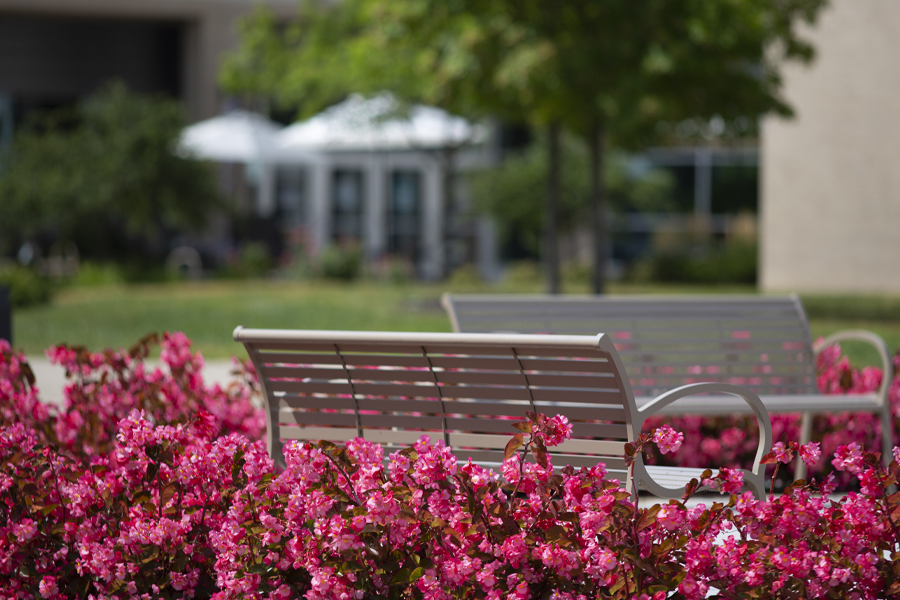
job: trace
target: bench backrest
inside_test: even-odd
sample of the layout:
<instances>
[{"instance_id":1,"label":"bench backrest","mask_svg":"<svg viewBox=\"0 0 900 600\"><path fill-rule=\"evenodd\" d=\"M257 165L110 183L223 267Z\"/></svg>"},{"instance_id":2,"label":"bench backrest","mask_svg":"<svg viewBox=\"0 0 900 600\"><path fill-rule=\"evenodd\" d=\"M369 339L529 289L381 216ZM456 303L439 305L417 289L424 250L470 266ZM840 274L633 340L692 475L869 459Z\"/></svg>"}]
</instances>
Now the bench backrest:
<instances>
[{"instance_id":1,"label":"bench backrest","mask_svg":"<svg viewBox=\"0 0 900 600\"><path fill-rule=\"evenodd\" d=\"M816 373L808 322L801 303L795 295L780 297L747 296L617 296L483 295L447 295L441 300L450 315L454 332L504 332L587 335L603 331L611 337L623 360L635 395L652 397L683 384L708 381L729 383L749 388L759 395L794 394L816 394Z\"/></svg>"},{"instance_id":2,"label":"bench backrest","mask_svg":"<svg viewBox=\"0 0 900 600\"><path fill-rule=\"evenodd\" d=\"M610 339L605 336L566 336L392 333L323 331L256 330L237 327L233 338L244 343L258 374L266 400L269 452L274 459L281 460L283 439L346 441L358 436L383 444L388 452L409 446L424 434L449 444L460 459L470 458L481 463L501 463L505 446L515 432L511 423L522 420L526 411L566 415L573 424L573 439L556 448L554 465L590 466L603 461L611 475L625 483L624 443L634 439L632 424L638 422L632 391L622 375L622 364Z\"/></svg>"}]
</instances>

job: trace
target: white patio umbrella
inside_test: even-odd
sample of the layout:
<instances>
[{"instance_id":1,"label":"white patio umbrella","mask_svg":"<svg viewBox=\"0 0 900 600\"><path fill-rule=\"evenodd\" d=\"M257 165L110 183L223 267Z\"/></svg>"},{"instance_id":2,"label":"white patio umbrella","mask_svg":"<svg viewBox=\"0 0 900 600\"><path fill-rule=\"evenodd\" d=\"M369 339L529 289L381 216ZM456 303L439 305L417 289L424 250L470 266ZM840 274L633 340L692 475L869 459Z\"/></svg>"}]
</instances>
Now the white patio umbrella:
<instances>
[{"instance_id":1,"label":"white patio umbrella","mask_svg":"<svg viewBox=\"0 0 900 600\"><path fill-rule=\"evenodd\" d=\"M486 128L450 114L443 110L422 105L414 105L406 115L398 113L399 103L389 93L383 93L368 99L359 95L352 95L346 100L305 121L287 127L278 134L278 148L282 156L296 152L325 151L434 149L485 141L487 134Z\"/></svg>"},{"instance_id":2,"label":"white patio umbrella","mask_svg":"<svg viewBox=\"0 0 900 600\"><path fill-rule=\"evenodd\" d=\"M235 110L225 114L191 125L183 130L178 146L179 155L220 162L233 162L250 164L269 161L276 147L276 137L282 126L257 113L243 110Z\"/></svg>"},{"instance_id":3,"label":"white patio umbrella","mask_svg":"<svg viewBox=\"0 0 900 600\"><path fill-rule=\"evenodd\" d=\"M274 188L275 173L274 168L277 134L283 127L260 114L244 110L234 110L225 114L191 125L183 130L176 152L182 156L219 162L240 163L247 165L247 177L257 188L256 211L263 217L269 216L275 209Z\"/></svg>"}]
</instances>

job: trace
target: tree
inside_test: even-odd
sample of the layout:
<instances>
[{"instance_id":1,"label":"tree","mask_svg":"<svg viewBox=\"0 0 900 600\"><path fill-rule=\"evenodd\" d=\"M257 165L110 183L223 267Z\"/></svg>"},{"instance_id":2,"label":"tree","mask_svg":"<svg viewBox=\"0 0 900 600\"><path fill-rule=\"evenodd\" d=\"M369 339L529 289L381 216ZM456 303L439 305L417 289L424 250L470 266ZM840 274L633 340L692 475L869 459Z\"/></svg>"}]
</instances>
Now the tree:
<instances>
[{"instance_id":1,"label":"tree","mask_svg":"<svg viewBox=\"0 0 900 600\"><path fill-rule=\"evenodd\" d=\"M652 1L629 4L612 0L585 0L560 4L546 0L511 0L502 3L513 23L528 30L546 51L543 63L535 65L528 86L540 79L539 85L553 90L544 106L546 120L558 120L587 139L591 155L593 222L595 246L594 292L604 291L603 267L605 260L605 187L602 180L604 153L610 142L618 146L640 146L659 140L658 123L695 119L756 117L771 110L787 116L791 109L779 95L781 65L790 60L809 61L814 50L796 34L797 23L813 21L825 0L763 0L755 3L738 0L687 0L683 2Z\"/></svg>"},{"instance_id":2,"label":"tree","mask_svg":"<svg viewBox=\"0 0 900 600\"><path fill-rule=\"evenodd\" d=\"M582 135L590 145L592 178L591 193L595 248L594 291L600 294L604 289L605 237L605 187L602 179L604 155L609 145L634 146L659 140L659 123L718 117L728 120L767 113L790 114L790 108L779 95L781 66L789 60L809 61L814 50L796 34L799 22L812 23L826 0L647 0L635 3L618 0L575 0L563 3L547 0L345 0L319 9L307 8L307 21L282 35L271 20L259 19L247 27L244 47L226 70L226 81L248 84L234 73L249 67L270 74L253 76L247 88L297 102L351 88L364 91L386 88L408 98L426 101L468 116L492 114L547 127L549 155L546 253L551 291L558 291L555 226L559 202L558 145L562 126ZM267 72L266 56L276 72Z\"/></svg>"},{"instance_id":3,"label":"tree","mask_svg":"<svg viewBox=\"0 0 900 600\"><path fill-rule=\"evenodd\" d=\"M546 210L546 184L549 167L548 163L547 138L542 136L521 153L510 155L498 168L475 171L468 178L473 199L478 210L492 215L498 226L498 233L502 244L528 254L537 255L541 251L544 218ZM619 212L633 212L637 211L660 212L676 210L669 194L674 184L671 174L664 170L653 170L637 175L631 174L627 167L627 155L615 151L604 164L603 178L606 183L610 205ZM568 134L562 136L560 154L560 203L558 207L559 228L561 232L572 230L581 223L590 206L590 152L582 138Z\"/></svg>"},{"instance_id":4,"label":"tree","mask_svg":"<svg viewBox=\"0 0 900 600\"><path fill-rule=\"evenodd\" d=\"M82 253L101 258L117 257L134 247L115 247L111 240L117 238L132 243L139 239L151 246L160 246L166 233L177 229L202 227L220 200L209 165L176 156L172 151L186 119L183 109L177 101L133 94L121 84L114 83L107 86L70 111L59 111L38 120L17 134L10 148L3 157L0 180L0 238L23 240L47 232L64 241L77 241Z\"/></svg>"}]
</instances>

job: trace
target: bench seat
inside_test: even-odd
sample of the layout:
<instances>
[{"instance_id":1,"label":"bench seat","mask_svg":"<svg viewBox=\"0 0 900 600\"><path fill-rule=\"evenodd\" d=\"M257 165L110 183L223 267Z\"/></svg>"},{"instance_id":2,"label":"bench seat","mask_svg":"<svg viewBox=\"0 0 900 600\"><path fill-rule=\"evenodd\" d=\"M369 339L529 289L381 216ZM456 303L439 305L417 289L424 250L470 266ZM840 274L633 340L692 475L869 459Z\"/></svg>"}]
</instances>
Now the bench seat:
<instances>
[{"instance_id":1,"label":"bench seat","mask_svg":"<svg viewBox=\"0 0 900 600\"><path fill-rule=\"evenodd\" d=\"M883 407L877 394L863 395L846 395L799 394L795 395L761 396L770 414L799 413L810 410L810 406L815 406L815 412L829 413L852 412L867 412L877 414L882 413ZM701 414L711 416L717 416L741 413L747 414L752 412L746 403L742 402L731 396L706 396L690 398L661 409L657 414L664 415L678 415ZM635 402L639 408L648 404L654 399L649 397L637 397Z\"/></svg>"}]
</instances>

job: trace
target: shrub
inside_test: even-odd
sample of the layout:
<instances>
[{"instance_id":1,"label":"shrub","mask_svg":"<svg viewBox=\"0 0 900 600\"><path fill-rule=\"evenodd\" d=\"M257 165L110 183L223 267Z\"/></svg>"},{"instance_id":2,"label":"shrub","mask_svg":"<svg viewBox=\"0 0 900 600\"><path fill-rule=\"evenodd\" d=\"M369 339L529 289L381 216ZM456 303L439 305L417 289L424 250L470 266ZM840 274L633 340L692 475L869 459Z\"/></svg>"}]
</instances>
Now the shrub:
<instances>
[{"instance_id":1,"label":"shrub","mask_svg":"<svg viewBox=\"0 0 900 600\"><path fill-rule=\"evenodd\" d=\"M358 245L328 245L319 256L319 268L322 278L349 281L358 279L362 273L363 261L363 251Z\"/></svg>"},{"instance_id":2,"label":"shrub","mask_svg":"<svg viewBox=\"0 0 900 600\"><path fill-rule=\"evenodd\" d=\"M52 296L53 288L52 283L46 278L42 277L31 269L16 266L9 268L0 268L0 286L9 287L9 299L12 307L25 307L49 302Z\"/></svg>"},{"instance_id":3,"label":"shrub","mask_svg":"<svg viewBox=\"0 0 900 600\"><path fill-rule=\"evenodd\" d=\"M110 454L120 422L137 409L155 424L184 424L203 410L208 416L213 437L238 433L259 440L265 430L265 418L262 410L253 405L260 391L255 373L249 363L236 362L237 380L224 389L220 385L206 386L202 378L203 358L199 353L192 353L190 340L181 332L162 335L150 334L138 342L128 351L91 352L82 347L62 345L49 349L46 354L52 362L65 368L69 382L64 391L64 405L61 411L40 401L33 374L22 356L12 353L7 342L0 339L0 425L23 424L41 433L41 443L58 446L86 461L94 456ZM161 346L160 358L163 366L150 371L143 362L157 343Z\"/></svg>"},{"instance_id":4,"label":"shrub","mask_svg":"<svg viewBox=\"0 0 900 600\"><path fill-rule=\"evenodd\" d=\"M602 466L554 469L550 448L569 438L571 427L564 418L528 413L528 420L516 423L499 473L470 463L458 464L449 448L424 436L412 446L384 457L384 449L358 437L341 448L327 442L287 444L285 469L277 473L263 446L234 431L245 425L231 418L254 388L252 376L239 383L234 403L202 385L202 361L182 335L163 336L162 369L147 373L141 362L152 337L127 352L92 353L62 346L50 351L74 379L65 412L59 415L40 402L28 364L0 341L0 595L7 597L86 597L375 599L519 598L657 600L665 598L880 598L900 595L897 516L900 512L900 495L887 493L900 475L897 447L889 469L854 442L838 447L831 463L836 472L858 480L860 490L831 501L835 478L793 484L781 496L761 503L742 490L740 471L706 472L685 489L685 501L705 486L731 495L729 502L689 507L677 500L643 509ZM670 453L681 447L683 436L664 424L626 446L626 464L653 448ZM810 464L819 460L820 447L778 443L762 462L780 467L798 453ZM204 408L230 406L216 416ZM259 421L245 433L260 434Z\"/></svg>"},{"instance_id":5,"label":"shrub","mask_svg":"<svg viewBox=\"0 0 900 600\"><path fill-rule=\"evenodd\" d=\"M642 510L634 497L606 478L603 465L555 472L547 448L566 439L571 430L564 418L531 414L511 440L500 474L469 463L460 466L447 447L423 437L412 447L390 455L385 466L382 448L357 437L343 449L328 443L292 443L286 447L287 468L278 475L261 445L236 435L214 438L210 415L202 412L186 424L155 426L135 410L120 425L113 451L84 463L58 447L42 445L39 434L20 423L4 427L0 439L0 517L0 588L5 595L42 596L49 599L78 596L261 598L556 598L703 598L715 587L726 597L756 597L777 592L784 597L881 597L898 592L892 553L899 541L889 516L900 507L886 492L900 471L896 461L886 473L876 458L850 446L840 449L834 464L857 475L864 489L836 502L827 498L831 483L796 486L779 498L760 503L741 490L740 472L704 473L704 484L732 494L729 504L687 506L676 500ZM678 447L675 431L664 427L630 444L631 458L655 442L664 448ZM770 453L767 463L789 458L794 446ZM693 482L684 495L689 499L701 482ZM816 448L798 449L812 456Z\"/></svg>"},{"instance_id":6,"label":"shrub","mask_svg":"<svg viewBox=\"0 0 900 600\"><path fill-rule=\"evenodd\" d=\"M85 261L79 265L77 273L70 283L77 287L105 286L122 284L126 281L122 267L114 263L102 263L90 261Z\"/></svg>"},{"instance_id":7,"label":"shrub","mask_svg":"<svg viewBox=\"0 0 900 600\"><path fill-rule=\"evenodd\" d=\"M503 278L503 283L511 286L537 286L541 284L542 278L540 265L534 261L526 260L522 260L511 263L505 270Z\"/></svg>"},{"instance_id":8,"label":"shrub","mask_svg":"<svg viewBox=\"0 0 900 600\"><path fill-rule=\"evenodd\" d=\"M211 166L172 153L182 130L189 122L182 104L162 97L135 94L120 83L109 83L72 109L60 109L17 130L11 145L0 156L0 237L29 239L51 231L59 240L75 242L83 258L147 261L158 256L161 241L174 232L204 228L212 210L222 205Z\"/></svg>"},{"instance_id":9,"label":"shrub","mask_svg":"<svg viewBox=\"0 0 900 600\"><path fill-rule=\"evenodd\" d=\"M738 284L755 284L757 277L758 249L756 243L744 241L731 241L721 244L709 244L697 246L679 246L655 252L652 256L641 261L632 268L631 277L639 280L643 279L660 282L711 284L733 283Z\"/></svg>"},{"instance_id":10,"label":"shrub","mask_svg":"<svg viewBox=\"0 0 900 600\"><path fill-rule=\"evenodd\" d=\"M247 242L240 245L237 253L234 259L226 270L227 274L235 277L246 278L259 278L267 276L275 266L275 262L272 257L266 243L262 242Z\"/></svg>"}]
</instances>

